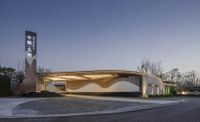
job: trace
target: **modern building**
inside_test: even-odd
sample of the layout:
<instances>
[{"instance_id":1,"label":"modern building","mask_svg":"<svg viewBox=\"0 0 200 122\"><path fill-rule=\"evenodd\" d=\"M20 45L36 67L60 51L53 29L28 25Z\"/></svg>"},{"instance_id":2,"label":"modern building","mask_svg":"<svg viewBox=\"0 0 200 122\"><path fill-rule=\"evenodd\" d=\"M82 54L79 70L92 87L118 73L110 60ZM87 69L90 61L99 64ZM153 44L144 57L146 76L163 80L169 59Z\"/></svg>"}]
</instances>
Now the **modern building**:
<instances>
[{"instance_id":1,"label":"modern building","mask_svg":"<svg viewBox=\"0 0 200 122\"><path fill-rule=\"evenodd\" d=\"M147 75L139 72L130 71L116 70L98 70L96 71L91 71L69 72L57 72L45 73L39 78L38 83L38 89L42 90L46 90L54 92L64 93L81 94L86 94L105 95L113 95L134 96L139 96L156 95L160 95L163 93L162 90L162 83L160 79L154 76Z\"/></svg>"},{"instance_id":2,"label":"modern building","mask_svg":"<svg viewBox=\"0 0 200 122\"><path fill-rule=\"evenodd\" d=\"M174 95L176 93L177 85L174 81L162 81L163 87L163 95Z\"/></svg>"}]
</instances>

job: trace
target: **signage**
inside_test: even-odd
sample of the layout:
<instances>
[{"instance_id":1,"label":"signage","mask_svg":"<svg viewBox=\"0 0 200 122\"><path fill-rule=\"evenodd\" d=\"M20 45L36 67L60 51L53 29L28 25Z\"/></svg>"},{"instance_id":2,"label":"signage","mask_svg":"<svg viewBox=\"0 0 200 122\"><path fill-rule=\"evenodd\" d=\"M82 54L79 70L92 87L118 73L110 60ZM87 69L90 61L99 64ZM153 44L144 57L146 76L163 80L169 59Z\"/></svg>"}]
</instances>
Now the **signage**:
<instances>
[{"instance_id":1,"label":"signage","mask_svg":"<svg viewBox=\"0 0 200 122\"><path fill-rule=\"evenodd\" d=\"M32 65L33 60L36 59L36 33L30 31L26 31L25 34L25 42L26 40L25 45L25 50L26 60L29 65Z\"/></svg>"}]
</instances>

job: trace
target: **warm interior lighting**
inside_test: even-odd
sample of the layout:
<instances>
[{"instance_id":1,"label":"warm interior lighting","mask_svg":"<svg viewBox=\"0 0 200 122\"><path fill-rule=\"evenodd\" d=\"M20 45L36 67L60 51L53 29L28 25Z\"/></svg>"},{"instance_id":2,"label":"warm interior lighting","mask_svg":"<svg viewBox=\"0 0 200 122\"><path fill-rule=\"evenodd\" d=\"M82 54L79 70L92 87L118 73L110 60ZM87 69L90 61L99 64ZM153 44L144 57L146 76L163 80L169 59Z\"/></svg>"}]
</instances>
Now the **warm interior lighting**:
<instances>
[{"instance_id":1,"label":"warm interior lighting","mask_svg":"<svg viewBox=\"0 0 200 122\"><path fill-rule=\"evenodd\" d=\"M181 92L182 95L186 95L187 93L188 92L183 92L185 91Z\"/></svg>"},{"instance_id":2,"label":"warm interior lighting","mask_svg":"<svg viewBox=\"0 0 200 122\"><path fill-rule=\"evenodd\" d=\"M66 75L54 76L46 78L49 80L56 81L76 81L85 80L83 81L90 80L97 80L107 78L112 78L116 76L117 75L109 74L89 74L85 75L76 75L78 76L74 75Z\"/></svg>"},{"instance_id":3,"label":"warm interior lighting","mask_svg":"<svg viewBox=\"0 0 200 122\"><path fill-rule=\"evenodd\" d=\"M84 77L92 79L98 79L107 78L111 78L115 76L111 74L98 74L96 75L83 75Z\"/></svg>"},{"instance_id":4,"label":"warm interior lighting","mask_svg":"<svg viewBox=\"0 0 200 122\"><path fill-rule=\"evenodd\" d=\"M48 78L49 80L58 81L64 81L66 79L60 78L50 77L52 78Z\"/></svg>"},{"instance_id":5,"label":"warm interior lighting","mask_svg":"<svg viewBox=\"0 0 200 122\"><path fill-rule=\"evenodd\" d=\"M63 78L67 80L87 80L87 79L80 76L60 76L58 77Z\"/></svg>"}]
</instances>

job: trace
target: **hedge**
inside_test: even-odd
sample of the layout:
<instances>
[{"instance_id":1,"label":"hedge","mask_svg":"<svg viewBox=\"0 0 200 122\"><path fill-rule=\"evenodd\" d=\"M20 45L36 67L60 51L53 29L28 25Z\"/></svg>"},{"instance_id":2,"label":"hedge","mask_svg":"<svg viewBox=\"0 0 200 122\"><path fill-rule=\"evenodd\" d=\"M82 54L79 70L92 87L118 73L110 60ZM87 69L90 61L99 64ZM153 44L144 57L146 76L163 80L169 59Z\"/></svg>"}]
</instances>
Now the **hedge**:
<instances>
[{"instance_id":1,"label":"hedge","mask_svg":"<svg viewBox=\"0 0 200 122\"><path fill-rule=\"evenodd\" d=\"M0 97L5 96L10 96L11 94L11 87L10 78L8 76L0 75Z\"/></svg>"}]
</instances>

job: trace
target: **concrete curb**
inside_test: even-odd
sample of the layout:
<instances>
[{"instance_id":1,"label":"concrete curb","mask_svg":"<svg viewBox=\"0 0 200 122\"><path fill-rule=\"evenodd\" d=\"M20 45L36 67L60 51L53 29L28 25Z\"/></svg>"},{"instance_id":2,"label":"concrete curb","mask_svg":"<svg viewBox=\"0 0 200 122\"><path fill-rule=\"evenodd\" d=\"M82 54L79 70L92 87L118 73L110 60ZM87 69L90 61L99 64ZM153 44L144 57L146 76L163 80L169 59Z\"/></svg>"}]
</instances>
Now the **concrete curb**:
<instances>
[{"instance_id":1,"label":"concrete curb","mask_svg":"<svg viewBox=\"0 0 200 122\"><path fill-rule=\"evenodd\" d=\"M40 115L30 115L26 116L28 115L21 116L23 115L19 116L7 116L3 117L3 116L1 117L0 115L0 119L9 119L26 118L40 118L57 117L66 117L79 116L96 115L113 114L119 113L130 112L136 111L145 110L149 109L162 107L176 104L181 103L191 102L192 101L183 100L182 101L178 101L173 103L161 104L146 105L140 106L129 107L125 108L121 108L110 110L94 111L88 112L76 113L60 114L56 114Z\"/></svg>"}]
</instances>

